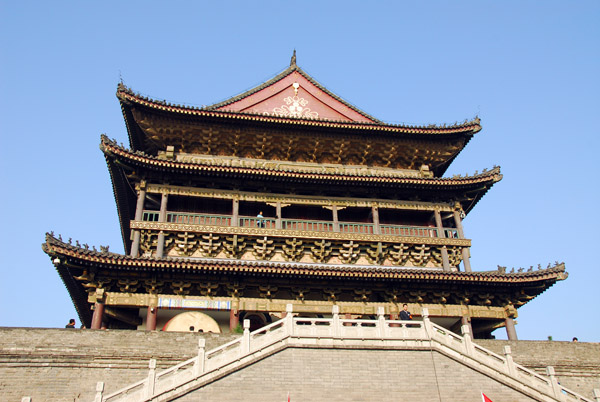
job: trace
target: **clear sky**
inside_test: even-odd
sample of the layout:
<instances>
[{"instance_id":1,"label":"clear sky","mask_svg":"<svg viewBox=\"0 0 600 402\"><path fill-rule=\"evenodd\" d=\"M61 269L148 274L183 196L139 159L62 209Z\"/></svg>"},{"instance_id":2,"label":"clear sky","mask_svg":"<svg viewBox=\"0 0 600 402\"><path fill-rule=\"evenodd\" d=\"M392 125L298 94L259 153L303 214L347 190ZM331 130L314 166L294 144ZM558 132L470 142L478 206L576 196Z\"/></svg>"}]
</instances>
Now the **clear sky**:
<instances>
[{"instance_id":1,"label":"clear sky","mask_svg":"<svg viewBox=\"0 0 600 402\"><path fill-rule=\"evenodd\" d=\"M109 174L99 146L101 132L129 146L124 121L115 93L119 79L136 91L156 99L196 106L218 102L263 82L286 68L295 47L298 65L328 89L376 118L392 123L441 124L481 117L483 127L449 169L446 175L471 174L500 164L505 178L491 189L464 221L466 235L472 239L471 262L474 270L493 270L499 265L518 268L564 261L570 276L519 310L517 330L520 339L544 339L600 341L599 284L599 171L597 157L600 147L598 123L600 108L600 1L456 1L204 2L107 1L92 5L81 1L41 2L0 1L0 178L2 189L0 216L0 326L62 327L76 314L65 288L41 245L48 230L90 245L111 245L111 251L124 251ZM505 330L497 330L495 336L505 338Z\"/></svg>"}]
</instances>

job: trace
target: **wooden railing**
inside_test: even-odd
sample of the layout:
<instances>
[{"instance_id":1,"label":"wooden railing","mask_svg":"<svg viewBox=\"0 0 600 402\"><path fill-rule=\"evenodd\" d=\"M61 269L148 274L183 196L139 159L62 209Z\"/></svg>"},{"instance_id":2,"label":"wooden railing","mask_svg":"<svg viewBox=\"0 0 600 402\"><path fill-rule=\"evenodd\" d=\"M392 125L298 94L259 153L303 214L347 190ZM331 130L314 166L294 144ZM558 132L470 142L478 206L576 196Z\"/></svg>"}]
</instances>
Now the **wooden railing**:
<instances>
[{"instance_id":1,"label":"wooden railing","mask_svg":"<svg viewBox=\"0 0 600 402\"><path fill-rule=\"evenodd\" d=\"M171 223L222 226L231 226L234 221L232 215L199 214L175 212L166 212L166 222ZM413 237L435 238L439 237L439 229L430 227L409 226L382 224L379 226L380 234L387 235ZM280 229L287 230L323 232L335 232L336 228L333 222L282 218ZM277 218L259 217L239 216L237 226L258 228L277 229ZM375 225L371 223L339 222L338 226L341 233L369 234L375 234ZM142 220L150 222L159 222L159 211L144 211ZM445 238L458 238L458 231L453 228L444 228Z\"/></svg>"},{"instance_id":2,"label":"wooden railing","mask_svg":"<svg viewBox=\"0 0 600 402\"><path fill-rule=\"evenodd\" d=\"M320 347L340 349L362 347L372 349L419 349L427 348L459 359L464 364L474 366L485 374L506 384L512 382L516 388L537 400L582 401L589 402L593 401L561 386L554 375L553 367L547 367L547 378L513 362L510 347L505 345L503 357L473 343L468 326L463 326L463 337L429 321L427 308L422 310L423 321L385 320L383 307L378 308L377 319L367 320L340 319L339 306L333 306L332 318L309 318L293 317L292 305L288 305L286 317L251 333L249 320L244 320L244 331L242 337L205 353L205 340L200 338L197 356L161 372L156 373L156 360L150 360L148 377L109 395L103 395L104 384L98 382L95 402L169 400L160 396L175 395L192 390L194 386L216 380L221 373L240 369L250 362L262 358L287 347L299 347L313 345L317 339Z\"/></svg>"}]
</instances>

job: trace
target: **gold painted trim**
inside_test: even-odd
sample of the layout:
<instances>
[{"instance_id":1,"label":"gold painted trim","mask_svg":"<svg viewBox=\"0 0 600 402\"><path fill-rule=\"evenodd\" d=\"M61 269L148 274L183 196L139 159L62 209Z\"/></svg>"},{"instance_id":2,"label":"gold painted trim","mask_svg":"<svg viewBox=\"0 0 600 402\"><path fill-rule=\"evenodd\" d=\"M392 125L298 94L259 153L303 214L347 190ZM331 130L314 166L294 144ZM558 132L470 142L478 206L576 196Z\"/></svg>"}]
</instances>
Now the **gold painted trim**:
<instances>
[{"instance_id":1,"label":"gold painted trim","mask_svg":"<svg viewBox=\"0 0 600 402\"><path fill-rule=\"evenodd\" d=\"M399 243L455 246L464 247L471 247L471 239L457 239L422 237L412 237L385 235L367 234L352 234L333 232L301 231L291 230L244 227L197 225L193 224L181 224L138 221L131 221L131 229L163 231L205 233L210 233L230 235L245 235L261 237L275 237L298 238L320 239L337 240L348 240L372 242Z\"/></svg>"},{"instance_id":2,"label":"gold painted trim","mask_svg":"<svg viewBox=\"0 0 600 402\"><path fill-rule=\"evenodd\" d=\"M184 296L161 294L156 295L150 294L136 294L113 292L106 292L105 306L146 307L152 302L156 303L157 298L180 300L222 302L231 302L231 306L241 311L280 312L286 312L286 304L292 304L295 313L331 314L334 303L326 301L301 301L289 299L276 299L272 300L253 298L241 298L237 299L222 297ZM422 304L408 303L408 309L416 316L420 316L422 308L427 308L431 317L451 317L455 318L462 317L468 310L468 315L473 318L504 319L508 317L506 308L498 307L430 304ZM340 307L340 314L375 315L378 307L384 307L386 315L397 313L402 307L402 303L376 302L337 302L334 304ZM93 303L91 295L87 302Z\"/></svg>"}]
</instances>

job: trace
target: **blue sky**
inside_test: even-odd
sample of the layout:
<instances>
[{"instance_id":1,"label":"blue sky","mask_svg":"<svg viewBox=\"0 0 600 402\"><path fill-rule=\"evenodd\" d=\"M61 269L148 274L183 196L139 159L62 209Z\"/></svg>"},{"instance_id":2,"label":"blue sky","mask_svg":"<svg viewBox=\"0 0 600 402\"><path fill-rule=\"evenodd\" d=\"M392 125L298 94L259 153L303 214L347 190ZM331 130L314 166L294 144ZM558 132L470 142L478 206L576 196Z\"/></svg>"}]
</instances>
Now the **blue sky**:
<instances>
[{"instance_id":1,"label":"blue sky","mask_svg":"<svg viewBox=\"0 0 600 402\"><path fill-rule=\"evenodd\" d=\"M489 271L498 265L519 268L564 261L570 276L519 310L517 332L520 338L565 340L600 341L597 291L600 275L597 201L600 195L597 155L600 143L598 120L600 108L600 1L519 1L339 2L184 2L108 1L98 5L73 1L56 2L0 1L0 179L2 187L0 246L0 326L63 327L75 313L67 292L48 257L40 249L47 230L96 246L110 244L112 252L123 249L110 179L99 145L101 132L128 145L126 129L115 93L119 80L146 96L189 105L212 104L260 84L287 67L293 48L298 50L298 65L333 92L375 117L391 123L440 124L481 117L483 128L454 162L446 175L467 174L500 164L504 177L475 208L464 222L466 235L472 239L472 269ZM501 329L494 335L506 338Z\"/></svg>"}]
</instances>

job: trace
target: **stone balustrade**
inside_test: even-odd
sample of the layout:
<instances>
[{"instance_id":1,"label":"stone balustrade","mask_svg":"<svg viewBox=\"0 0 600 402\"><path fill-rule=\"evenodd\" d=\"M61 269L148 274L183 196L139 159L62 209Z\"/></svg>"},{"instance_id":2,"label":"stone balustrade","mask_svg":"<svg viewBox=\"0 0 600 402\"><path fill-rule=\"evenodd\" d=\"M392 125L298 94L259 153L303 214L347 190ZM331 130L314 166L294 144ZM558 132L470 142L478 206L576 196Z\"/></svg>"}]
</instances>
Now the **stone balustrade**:
<instances>
[{"instance_id":1,"label":"stone balustrade","mask_svg":"<svg viewBox=\"0 0 600 402\"><path fill-rule=\"evenodd\" d=\"M504 357L473 343L468 326L463 326L463 336L458 335L429 321L427 308L423 310L423 321L385 320L383 308L379 308L376 320L357 320L340 318L338 306L334 306L332 318L306 318L293 316L292 306L288 304L286 317L254 332L249 331L250 322L245 319L243 336L206 352L203 338L199 340L197 356L160 372L156 372L156 360L150 360L148 377L109 395L103 395L104 383L97 384L95 402L138 401L155 401L170 400L216 380L226 373L231 373L287 347L332 348L398 349L433 350L459 361L536 400L547 401L592 401L560 385L556 378L552 367L547 368L546 377L513 362L510 347L504 347ZM594 390L597 402L600 397L600 391Z\"/></svg>"}]
</instances>

